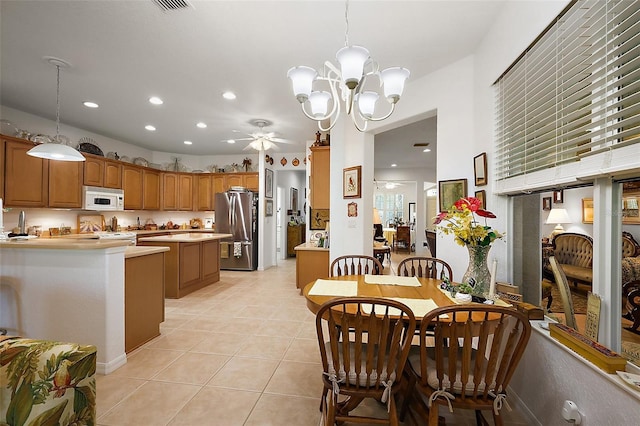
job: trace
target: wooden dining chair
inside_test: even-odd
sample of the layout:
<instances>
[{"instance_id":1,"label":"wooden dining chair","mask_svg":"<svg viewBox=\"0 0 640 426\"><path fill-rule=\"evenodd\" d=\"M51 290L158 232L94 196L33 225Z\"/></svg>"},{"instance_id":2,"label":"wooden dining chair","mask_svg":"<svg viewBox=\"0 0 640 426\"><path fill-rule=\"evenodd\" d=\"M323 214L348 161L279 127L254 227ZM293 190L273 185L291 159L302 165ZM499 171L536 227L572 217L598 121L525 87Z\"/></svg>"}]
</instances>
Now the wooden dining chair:
<instances>
[{"instance_id":1,"label":"wooden dining chair","mask_svg":"<svg viewBox=\"0 0 640 426\"><path fill-rule=\"evenodd\" d=\"M331 263L330 272L330 276L357 275L371 274L372 275L382 275L383 267L379 260L372 256L362 255L345 255L337 258Z\"/></svg>"},{"instance_id":2,"label":"wooden dining chair","mask_svg":"<svg viewBox=\"0 0 640 426\"><path fill-rule=\"evenodd\" d=\"M453 281L453 274L452 269L448 263L438 258L414 256L415 257L408 257L401 261L398 266L397 273L398 276L409 276L431 278L442 280L447 277L450 281Z\"/></svg>"},{"instance_id":3,"label":"wooden dining chair","mask_svg":"<svg viewBox=\"0 0 640 426\"><path fill-rule=\"evenodd\" d=\"M316 315L316 327L323 370L322 379L324 387L321 405L321 409L327 425L345 422L368 423L398 425L398 418L394 396L396 392L404 390L403 383L403 372L416 326L416 320L410 308L400 302L388 299L354 297L334 299L322 305ZM372 398L387 405L388 418L353 416L348 414L366 398Z\"/></svg>"},{"instance_id":4,"label":"wooden dining chair","mask_svg":"<svg viewBox=\"0 0 640 426\"><path fill-rule=\"evenodd\" d=\"M455 408L475 410L477 425L488 424L481 410L492 410L494 425L503 425L501 410L506 404L506 390L525 349L531 333L531 326L525 314L510 308L478 304L465 304L437 308L425 315L420 326L420 345L411 349L405 370L409 383L404 392L400 419L408 412L418 414L417 424L438 425L438 410L440 405L446 405L451 413ZM434 346L434 341L443 343Z\"/></svg>"},{"instance_id":5,"label":"wooden dining chair","mask_svg":"<svg viewBox=\"0 0 640 426\"><path fill-rule=\"evenodd\" d=\"M562 268L558 262L555 256L549 256L549 264L552 270L562 301L565 319L565 324L573 329L578 330L572 298L570 289L567 278Z\"/></svg>"},{"instance_id":6,"label":"wooden dining chair","mask_svg":"<svg viewBox=\"0 0 640 426\"><path fill-rule=\"evenodd\" d=\"M437 256L436 251L436 233L435 231L425 230L425 235L428 247L431 254L432 255L430 256L435 258Z\"/></svg>"},{"instance_id":7,"label":"wooden dining chair","mask_svg":"<svg viewBox=\"0 0 640 426\"><path fill-rule=\"evenodd\" d=\"M397 226L396 231L393 242L393 248L394 252L398 252L403 249L409 253L411 252L411 237L410 226Z\"/></svg>"}]
</instances>

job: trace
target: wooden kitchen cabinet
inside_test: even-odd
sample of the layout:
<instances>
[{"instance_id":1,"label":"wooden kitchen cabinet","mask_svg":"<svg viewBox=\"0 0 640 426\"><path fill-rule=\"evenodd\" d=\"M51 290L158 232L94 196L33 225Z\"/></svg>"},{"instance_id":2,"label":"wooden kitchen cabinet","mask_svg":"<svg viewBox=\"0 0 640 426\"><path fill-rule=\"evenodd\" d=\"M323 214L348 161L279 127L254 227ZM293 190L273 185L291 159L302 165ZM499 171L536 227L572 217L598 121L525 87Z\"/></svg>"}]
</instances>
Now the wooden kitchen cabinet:
<instances>
[{"instance_id":1,"label":"wooden kitchen cabinet","mask_svg":"<svg viewBox=\"0 0 640 426\"><path fill-rule=\"evenodd\" d=\"M303 244L296 248L296 287L301 290L308 284L314 280L329 277L329 249L310 246Z\"/></svg>"},{"instance_id":2,"label":"wooden kitchen cabinet","mask_svg":"<svg viewBox=\"0 0 640 426\"><path fill-rule=\"evenodd\" d=\"M330 209L330 147L326 146L311 147L311 164L310 187L310 206L315 209Z\"/></svg>"},{"instance_id":3,"label":"wooden kitchen cabinet","mask_svg":"<svg viewBox=\"0 0 640 426\"><path fill-rule=\"evenodd\" d=\"M178 210L185 211L193 211L194 201L194 176L191 174L178 174Z\"/></svg>"},{"instance_id":4,"label":"wooden kitchen cabinet","mask_svg":"<svg viewBox=\"0 0 640 426\"><path fill-rule=\"evenodd\" d=\"M49 161L27 155L27 151L34 147L33 143L6 137L5 142L5 162L4 187L5 191L3 202L5 207L48 207L48 173Z\"/></svg>"},{"instance_id":5,"label":"wooden kitchen cabinet","mask_svg":"<svg viewBox=\"0 0 640 426\"><path fill-rule=\"evenodd\" d=\"M166 172L162 174L162 209L167 210L178 211L178 175L175 173L168 173Z\"/></svg>"},{"instance_id":6,"label":"wooden kitchen cabinet","mask_svg":"<svg viewBox=\"0 0 640 426\"><path fill-rule=\"evenodd\" d=\"M158 171L143 169L143 210L160 210L161 206L161 173ZM126 199L126 192L125 194L125 201Z\"/></svg>"},{"instance_id":7,"label":"wooden kitchen cabinet","mask_svg":"<svg viewBox=\"0 0 640 426\"><path fill-rule=\"evenodd\" d=\"M208 211L213 210L213 203L214 193L212 189L212 177L207 174L205 175L200 175L196 176L195 192L196 196L196 210L201 211Z\"/></svg>"},{"instance_id":8,"label":"wooden kitchen cabinet","mask_svg":"<svg viewBox=\"0 0 640 426\"><path fill-rule=\"evenodd\" d=\"M104 187L109 188L122 189L122 164L116 161L106 159L104 166Z\"/></svg>"},{"instance_id":9,"label":"wooden kitchen cabinet","mask_svg":"<svg viewBox=\"0 0 640 426\"><path fill-rule=\"evenodd\" d=\"M299 224L297 225L287 225L287 254L290 258L296 256L295 247L305 242L306 232L306 224Z\"/></svg>"},{"instance_id":10,"label":"wooden kitchen cabinet","mask_svg":"<svg viewBox=\"0 0 640 426\"><path fill-rule=\"evenodd\" d=\"M56 161L50 161L48 169L48 206L55 208L82 208L82 187L84 166L82 162Z\"/></svg>"},{"instance_id":11,"label":"wooden kitchen cabinet","mask_svg":"<svg viewBox=\"0 0 640 426\"><path fill-rule=\"evenodd\" d=\"M118 189L122 188L122 164L116 161L102 158L97 156L93 156L88 154L84 154L86 159L84 163L84 170L83 185Z\"/></svg>"},{"instance_id":12,"label":"wooden kitchen cabinet","mask_svg":"<svg viewBox=\"0 0 640 426\"><path fill-rule=\"evenodd\" d=\"M85 155L83 184L88 186L103 187L104 185L104 175L105 163L104 159L87 155Z\"/></svg>"},{"instance_id":13,"label":"wooden kitchen cabinet","mask_svg":"<svg viewBox=\"0 0 640 426\"><path fill-rule=\"evenodd\" d=\"M122 169L122 184L124 192L124 202L125 210L139 210L143 209L143 172L142 168L132 165L124 165Z\"/></svg>"},{"instance_id":14,"label":"wooden kitchen cabinet","mask_svg":"<svg viewBox=\"0 0 640 426\"><path fill-rule=\"evenodd\" d=\"M244 186L248 189L258 193L259 190L259 175L256 171L255 173L246 173L244 176Z\"/></svg>"}]
</instances>

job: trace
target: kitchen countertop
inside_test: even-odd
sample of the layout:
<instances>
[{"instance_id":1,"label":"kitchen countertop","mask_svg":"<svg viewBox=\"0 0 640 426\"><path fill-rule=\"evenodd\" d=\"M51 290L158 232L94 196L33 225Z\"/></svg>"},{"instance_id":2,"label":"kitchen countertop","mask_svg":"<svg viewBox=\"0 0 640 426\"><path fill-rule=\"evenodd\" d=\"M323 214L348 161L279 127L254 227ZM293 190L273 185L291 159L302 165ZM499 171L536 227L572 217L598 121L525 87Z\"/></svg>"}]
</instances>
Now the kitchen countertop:
<instances>
[{"instance_id":1,"label":"kitchen countertop","mask_svg":"<svg viewBox=\"0 0 640 426\"><path fill-rule=\"evenodd\" d=\"M71 238L36 238L24 240L0 240L0 248L31 249L37 248L44 249L84 250L105 249L115 247L124 247L130 245L129 241L121 240L105 240L93 239Z\"/></svg>"},{"instance_id":2,"label":"kitchen countertop","mask_svg":"<svg viewBox=\"0 0 640 426\"><path fill-rule=\"evenodd\" d=\"M125 259L137 257L169 251L169 247L147 246L128 246L125 251Z\"/></svg>"},{"instance_id":3,"label":"kitchen countertop","mask_svg":"<svg viewBox=\"0 0 640 426\"><path fill-rule=\"evenodd\" d=\"M329 249L328 248L320 247L317 246L317 242L305 242L295 247L294 250L299 251L297 250L318 251L329 251Z\"/></svg>"},{"instance_id":4,"label":"kitchen countertop","mask_svg":"<svg viewBox=\"0 0 640 426\"><path fill-rule=\"evenodd\" d=\"M203 229L205 228L197 229L188 228L186 229L168 229L146 230L128 230L124 229L119 232L131 232L135 233L140 236L147 234L168 233L173 234L178 233L215 233L215 230L211 229Z\"/></svg>"},{"instance_id":5,"label":"kitchen countertop","mask_svg":"<svg viewBox=\"0 0 640 426\"><path fill-rule=\"evenodd\" d=\"M194 242L212 240L218 240L230 237L233 235L229 234L214 233L210 232L208 233L187 233L167 235L151 237L147 237L139 238L139 242Z\"/></svg>"}]
</instances>

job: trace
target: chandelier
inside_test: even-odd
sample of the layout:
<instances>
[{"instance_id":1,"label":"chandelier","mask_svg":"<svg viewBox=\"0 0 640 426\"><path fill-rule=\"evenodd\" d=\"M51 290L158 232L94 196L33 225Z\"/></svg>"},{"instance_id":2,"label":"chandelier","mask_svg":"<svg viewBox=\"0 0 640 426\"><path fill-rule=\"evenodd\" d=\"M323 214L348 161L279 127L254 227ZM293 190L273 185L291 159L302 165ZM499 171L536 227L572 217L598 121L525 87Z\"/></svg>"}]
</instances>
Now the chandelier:
<instances>
[{"instance_id":1,"label":"chandelier","mask_svg":"<svg viewBox=\"0 0 640 426\"><path fill-rule=\"evenodd\" d=\"M57 73L56 96L56 135L52 141L43 143L31 149L27 152L28 155L44 159L66 161L85 161L85 157L73 147L67 145L63 137L59 134L60 120L60 68L70 68L71 64L61 59L48 56L43 57L47 62L56 67Z\"/></svg>"},{"instance_id":2,"label":"chandelier","mask_svg":"<svg viewBox=\"0 0 640 426\"><path fill-rule=\"evenodd\" d=\"M360 46L350 46L348 38L349 26L348 14L349 8L347 0L345 10L345 46L336 53L336 59L340 65L339 69L329 61L325 61L323 72L319 73L313 68L305 66L292 67L286 75L291 79L294 93L304 114L309 118L317 121L320 131L328 131L333 127L341 111L341 99L345 104L345 109L358 131L365 132L368 121L381 121L389 117L394 111L403 91L405 82L411 73L405 68L393 67L380 71L377 62L372 60L367 49ZM381 116L374 117L376 105L380 95L377 91L368 90L374 83L367 84L368 80L377 83L377 88L382 87L385 97L390 104L389 112ZM314 82L320 82L316 85L331 90L313 90ZM323 129L322 122L330 118L330 125ZM329 113L329 103L333 103Z\"/></svg>"}]
</instances>

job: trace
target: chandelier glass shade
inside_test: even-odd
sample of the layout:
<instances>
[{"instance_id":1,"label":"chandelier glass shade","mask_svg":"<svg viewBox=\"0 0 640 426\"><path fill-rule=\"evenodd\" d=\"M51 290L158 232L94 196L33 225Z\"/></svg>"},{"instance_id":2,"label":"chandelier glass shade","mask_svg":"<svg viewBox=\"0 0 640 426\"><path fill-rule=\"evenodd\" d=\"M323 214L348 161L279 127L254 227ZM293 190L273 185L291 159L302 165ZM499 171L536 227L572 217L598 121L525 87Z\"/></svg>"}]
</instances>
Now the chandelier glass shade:
<instances>
[{"instance_id":1,"label":"chandelier glass shade","mask_svg":"<svg viewBox=\"0 0 640 426\"><path fill-rule=\"evenodd\" d=\"M377 63L371 58L368 50L360 46L348 45L348 1L345 13L346 28L345 45L335 54L339 67L326 60L322 74L309 66L297 66L290 69L287 74L292 83L293 92L304 114L309 118L317 121L320 130L327 131L332 128L341 112L341 100L345 105L346 114L350 115L355 126L359 131L364 132L369 121L380 121L390 117L403 92L405 83L411 73L406 68L394 67L380 71ZM371 88L378 89L382 87L384 95L390 106L386 113L375 118L376 106L381 94ZM325 129L321 123L330 119L330 125Z\"/></svg>"},{"instance_id":2,"label":"chandelier glass shade","mask_svg":"<svg viewBox=\"0 0 640 426\"><path fill-rule=\"evenodd\" d=\"M56 135L51 142L46 142L36 146L26 153L31 156L50 160L69 161L85 161L85 157L78 151L65 143L63 137L60 137L59 131L60 117L59 119L60 101L60 67L66 68L71 66L67 61L52 57L44 57L45 60L56 67L57 73L56 98Z\"/></svg>"}]
</instances>

